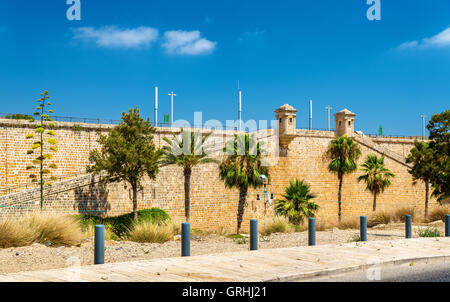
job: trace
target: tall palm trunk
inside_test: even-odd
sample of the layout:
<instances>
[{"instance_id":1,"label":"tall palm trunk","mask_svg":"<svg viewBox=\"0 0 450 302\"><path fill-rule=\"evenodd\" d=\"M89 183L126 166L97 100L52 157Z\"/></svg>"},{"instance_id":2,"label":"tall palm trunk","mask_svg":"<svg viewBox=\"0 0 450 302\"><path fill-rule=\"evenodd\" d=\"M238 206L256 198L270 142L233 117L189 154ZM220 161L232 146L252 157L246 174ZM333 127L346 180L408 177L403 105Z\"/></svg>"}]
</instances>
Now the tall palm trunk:
<instances>
[{"instance_id":1,"label":"tall palm trunk","mask_svg":"<svg viewBox=\"0 0 450 302\"><path fill-rule=\"evenodd\" d=\"M342 186L343 180L343 176L341 175L338 176L339 180L338 198L338 216L339 224L341 221L342 212L341 209L342 203L341 198Z\"/></svg>"},{"instance_id":2,"label":"tall palm trunk","mask_svg":"<svg viewBox=\"0 0 450 302\"><path fill-rule=\"evenodd\" d=\"M240 234L241 226L243 218L245 207L246 198L247 194L247 189L241 189L239 193L239 200L237 218L237 234Z\"/></svg>"},{"instance_id":3,"label":"tall palm trunk","mask_svg":"<svg viewBox=\"0 0 450 302\"><path fill-rule=\"evenodd\" d=\"M376 203L377 193L374 193L373 208L373 212L377 211L376 210Z\"/></svg>"},{"instance_id":4,"label":"tall palm trunk","mask_svg":"<svg viewBox=\"0 0 450 302\"><path fill-rule=\"evenodd\" d=\"M132 186L132 196L133 210L133 214L134 220L137 220L138 216L137 205L137 185L135 184L133 185Z\"/></svg>"},{"instance_id":5,"label":"tall palm trunk","mask_svg":"<svg viewBox=\"0 0 450 302\"><path fill-rule=\"evenodd\" d=\"M185 178L184 183L185 203L185 213L186 221L189 222L190 218L190 182L192 170L190 168L186 168L185 170L184 168L184 176Z\"/></svg>"},{"instance_id":6,"label":"tall palm trunk","mask_svg":"<svg viewBox=\"0 0 450 302\"><path fill-rule=\"evenodd\" d=\"M428 215L428 210L429 194L429 181L426 181L425 184L426 193L425 200L425 210L424 214L425 220L427 219Z\"/></svg>"}]
</instances>

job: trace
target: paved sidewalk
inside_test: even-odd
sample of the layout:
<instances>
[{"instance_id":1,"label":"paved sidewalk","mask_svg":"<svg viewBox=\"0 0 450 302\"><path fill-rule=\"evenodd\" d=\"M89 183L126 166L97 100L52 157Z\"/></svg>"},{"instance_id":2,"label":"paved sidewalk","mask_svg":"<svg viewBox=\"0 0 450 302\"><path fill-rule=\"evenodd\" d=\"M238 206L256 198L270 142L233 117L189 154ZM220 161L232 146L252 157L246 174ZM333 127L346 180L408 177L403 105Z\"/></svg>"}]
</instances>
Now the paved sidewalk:
<instances>
[{"instance_id":1,"label":"paved sidewalk","mask_svg":"<svg viewBox=\"0 0 450 302\"><path fill-rule=\"evenodd\" d=\"M358 270L364 270L372 266L375 260L383 266L389 266L422 262L450 262L450 238L419 238L383 241L374 241L362 243L348 243L336 245L322 245L310 247L306 246L243 252L225 253L197 256L157 259L99 265L91 265L78 268L79 275L76 269L57 269L0 275L0 282L11 281L54 281L58 282L65 281L188 281L291 281L305 279L312 277Z\"/></svg>"}]
</instances>

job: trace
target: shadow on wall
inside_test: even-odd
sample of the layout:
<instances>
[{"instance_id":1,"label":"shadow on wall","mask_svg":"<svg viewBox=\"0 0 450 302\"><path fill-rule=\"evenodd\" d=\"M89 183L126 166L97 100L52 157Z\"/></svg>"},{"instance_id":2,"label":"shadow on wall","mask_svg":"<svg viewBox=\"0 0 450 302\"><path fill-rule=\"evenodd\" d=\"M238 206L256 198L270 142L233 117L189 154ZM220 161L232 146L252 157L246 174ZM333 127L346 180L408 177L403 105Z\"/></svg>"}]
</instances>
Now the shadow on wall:
<instances>
[{"instance_id":1,"label":"shadow on wall","mask_svg":"<svg viewBox=\"0 0 450 302\"><path fill-rule=\"evenodd\" d=\"M95 176L92 176L90 184L87 186L76 188L74 193L75 199L74 210L76 210L81 214L88 214L92 215L105 216L110 209L111 211L111 206L108 202L108 192L106 184L95 180Z\"/></svg>"}]
</instances>

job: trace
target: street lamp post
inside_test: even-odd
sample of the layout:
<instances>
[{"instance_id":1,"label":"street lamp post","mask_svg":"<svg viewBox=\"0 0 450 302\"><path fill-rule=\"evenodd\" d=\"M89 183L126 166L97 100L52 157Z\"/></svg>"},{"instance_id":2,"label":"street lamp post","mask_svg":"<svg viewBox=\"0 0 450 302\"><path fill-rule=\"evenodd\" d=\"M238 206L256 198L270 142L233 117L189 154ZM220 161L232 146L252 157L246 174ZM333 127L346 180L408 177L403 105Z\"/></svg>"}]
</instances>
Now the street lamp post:
<instances>
[{"instance_id":1,"label":"street lamp post","mask_svg":"<svg viewBox=\"0 0 450 302\"><path fill-rule=\"evenodd\" d=\"M266 222L267 208L267 204L271 205L271 199L273 199L273 194L272 192L270 198L267 193L267 179L266 175L262 174L259 176L259 180L261 184L262 183L264 187L264 210L264 229L266 229ZM257 196L257 200L259 200L259 193Z\"/></svg>"}]
</instances>

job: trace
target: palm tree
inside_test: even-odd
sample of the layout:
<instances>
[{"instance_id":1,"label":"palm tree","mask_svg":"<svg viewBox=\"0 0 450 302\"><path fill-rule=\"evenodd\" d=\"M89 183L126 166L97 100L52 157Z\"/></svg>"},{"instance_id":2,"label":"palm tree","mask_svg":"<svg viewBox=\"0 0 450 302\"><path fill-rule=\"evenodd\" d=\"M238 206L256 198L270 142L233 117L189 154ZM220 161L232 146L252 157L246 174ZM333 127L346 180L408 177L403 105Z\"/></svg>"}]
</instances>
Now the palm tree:
<instances>
[{"instance_id":1,"label":"palm tree","mask_svg":"<svg viewBox=\"0 0 450 302\"><path fill-rule=\"evenodd\" d=\"M259 176L262 174L266 175L270 180L268 168L262 165L261 160L263 151L259 142L257 142L254 135L244 134L237 135L235 134L233 139L227 142L225 150L226 156L219 167L220 173L219 172L220 178L224 181L226 188L239 188L239 198L237 216L237 234L240 234L241 225L243 217L248 189L250 187L256 188L262 185L259 181Z\"/></svg>"},{"instance_id":2,"label":"palm tree","mask_svg":"<svg viewBox=\"0 0 450 302\"><path fill-rule=\"evenodd\" d=\"M163 155L160 161L160 166L177 165L183 167L184 181L185 205L185 213L186 221L189 221L190 217L190 182L193 167L201 164L218 163L219 161L208 156L211 152L210 146L204 143L211 134L212 133L204 133L181 130L181 139L174 134L172 140L166 137L162 139L170 145L162 147Z\"/></svg>"},{"instance_id":3,"label":"palm tree","mask_svg":"<svg viewBox=\"0 0 450 302\"><path fill-rule=\"evenodd\" d=\"M373 211L376 211L376 199L379 194L383 192L386 188L390 186L391 184L390 178L396 177L389 169L385 167L384 162L384 155L379 158L375 155L368 155L366 161L361 165L363 169L360 169L366 173L357 178L358 182L363 181L366 183L366 190L371 191L374 197L373 202Z\"/></svg>"},{"instance_id":4,"label":"palm tree","mask_svg":"<svg viewBox=\"0 0 450 302\"><path fill-rule=\"evenodd\" d=\"M331 141L330 145L326 153L327 158L331 160L328 166L328 170L333 173L337 174L339 180L338 199L338 214L339 222L341 222L341 209L342 203L341 198L343 178L344 175L352 172L357 169L356 161L361 156L361 152L357 143L353 139L343 135Z\"/></svg>"},{"instance_id":5,"label":"palm tree","mask_svg":"<svg viewBox=\"0 0 450 302\"><path fill-rule=\"evenodd\" d=\"M315 194L310 192L310 187L307 183L302 180L295 179L295 182L290 180L290 184L285 191L285 195L281 195L284 199L280 200L276 200L275 205L275 213L288 217L290 222L296 225L303 223L305 217L315 217L315 211L318 210L319 206L311 200L317 196Z\"/></svg>"},{"instance_id":6,"label":"palm tree","mask_svg":"<svg viewBox=\"0 0 450 302\"><path fill-rule=\"evenodd\" d=\"M425 185L425 207L424 216L427 220L428 212L428 205L429 199L430 183L433 172L435 168L433 164L434 155L434 151L427 142L415 142L414 144L415 146L411 149L410 153L406 159L407 163L413 163L413 167L407 171L413 176L413 184L416 184L418 180L424 181Z\"/></svg>"}]
</instances>

